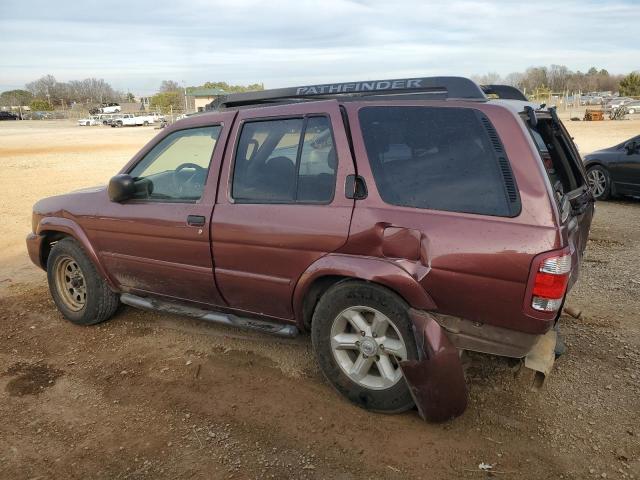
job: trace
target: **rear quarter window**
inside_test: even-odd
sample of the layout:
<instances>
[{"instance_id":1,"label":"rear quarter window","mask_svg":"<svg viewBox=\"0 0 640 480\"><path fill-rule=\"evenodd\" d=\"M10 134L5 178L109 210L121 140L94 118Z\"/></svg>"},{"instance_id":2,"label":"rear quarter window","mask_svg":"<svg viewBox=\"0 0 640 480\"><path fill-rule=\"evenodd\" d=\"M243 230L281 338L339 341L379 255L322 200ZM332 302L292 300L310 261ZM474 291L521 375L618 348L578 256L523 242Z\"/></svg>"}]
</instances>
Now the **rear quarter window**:
<instances>
[{"instance_id":1,"label":"rear quarter window","mask_svg":"<svg viewBox=\"0 0 640 480\"><path fill-rule=\"evenodd\" d=\"M480 112L474 109L462 108L397 106L364 107L359 113L362 134L378 191L385 202L394 205L446 211L509 217L518 215L520 211L519 198L511 170L499 138L488 119Z\"/></svg>"}]
</instances>

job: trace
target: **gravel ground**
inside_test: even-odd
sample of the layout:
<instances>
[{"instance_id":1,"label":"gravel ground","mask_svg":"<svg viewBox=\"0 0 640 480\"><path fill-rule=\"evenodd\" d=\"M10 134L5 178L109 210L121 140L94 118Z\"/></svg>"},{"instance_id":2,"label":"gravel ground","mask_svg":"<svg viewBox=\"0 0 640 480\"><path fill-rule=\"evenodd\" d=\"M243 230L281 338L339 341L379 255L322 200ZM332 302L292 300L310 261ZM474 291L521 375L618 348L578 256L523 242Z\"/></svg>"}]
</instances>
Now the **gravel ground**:
<instances>
[{"instance_id":1,"label":"gravel ground","mask_svg":"<svg viewBox=\"0 0 640 480\"><path fill-rule=\"evenodd\" d=\"M529 392L512 361L481 355L466 355L465 362L471 405L461 418L442 424L425 424L414 411L392 417L370 413L348 404L324 382L312 358L309 339L280 340L177 317L122 308L114 319L100 326L82 329L63 320L50 299L44 275L28 263L23 240L30 227L30 205L40 197L106 181L134 152L156 133L152 128L115 129L72 126L63 122L4 122L0 127L0 186L6 194L0 206L0 219L6 231L0 242L0 478L23 479L66 478L202 478L403 479L498 478L531 479L640 478L640 267L640 200L599 202L580 282L567 302L582 313L579 319L563 315L560 327L569 347L540 391ZM640 132L640 121L595 123L567 122L583 152L613 144ZM492 474L478 469L481 462L492 466Z\"/></svg>"}]
</instances>

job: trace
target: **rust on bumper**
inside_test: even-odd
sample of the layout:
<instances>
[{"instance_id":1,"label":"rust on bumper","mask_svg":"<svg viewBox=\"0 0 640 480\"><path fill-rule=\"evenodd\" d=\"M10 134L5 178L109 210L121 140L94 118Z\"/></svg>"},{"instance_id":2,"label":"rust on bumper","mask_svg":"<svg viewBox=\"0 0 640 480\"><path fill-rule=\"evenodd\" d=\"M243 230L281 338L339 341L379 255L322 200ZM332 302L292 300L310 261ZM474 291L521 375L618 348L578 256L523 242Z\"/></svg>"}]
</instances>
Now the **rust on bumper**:
<instances>
[{"instance_id":1,"label":"rust on bumper","mask_svg":"<svg viewBox=\"0 0 640 480\"><path fill-rule=\"evenodd\" d=\"M36 234L32 232L28 234L26 240L27 250L30 258L33 263L37 266L43 269L46 269L41 260L41 252L42 244L44 236Z\"/></svg>"},{"instance_id":2,"label":"rust on bumper","mask_svg":"<svg viewBox=\"0 0 640 480\"><path fill-rule=\"evenodd\" d=\"M466 410L468 396L466 384L458 350L450 341L445 332L432 316L427 312L411 309L410 313L419 356L419 360L400 362L402 370L421 417L425 420L436 422L445 421L458 416Z\"/></svg>"}]
</instances>

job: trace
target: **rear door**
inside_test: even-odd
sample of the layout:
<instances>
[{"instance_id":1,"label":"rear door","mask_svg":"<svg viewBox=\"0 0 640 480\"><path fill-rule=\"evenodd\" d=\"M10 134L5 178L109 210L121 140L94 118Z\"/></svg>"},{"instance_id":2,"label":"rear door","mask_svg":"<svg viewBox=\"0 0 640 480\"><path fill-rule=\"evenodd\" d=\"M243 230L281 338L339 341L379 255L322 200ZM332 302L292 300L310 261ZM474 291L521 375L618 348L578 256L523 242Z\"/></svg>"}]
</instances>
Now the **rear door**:
<instances>
[{"instance_id":1,"label":"rear door","mask_svg":"<svg viewBox=\"0 0 640 480\"><path fill-rule=\"evenodd\" d=\"M292 294L299 277L316 260L344 245L348 237L353 201L345 197L344 185L347 176L355 172L338 103L333 101L245 110L239 112L223 167L211 229L216 282L229 307L285 319L293 319Z\"/></svg>"},{"instance_id":2,"label":"rear door","mask_svg":"<svg viewBox=\"0 0 640 480\"><path fill-rule=\"evenodd\" d=\"M537 124L533 127L528 125L548 176L558 208L564 244L571 247L574 256L573 271L570 281L570 287L577 279L581 261L586 245L593 215L593 198L587 183L583 165L576 147L562 122L556 117L554 111L550 114L545 111L540 113Z\"/></svg>"}]
</instances>

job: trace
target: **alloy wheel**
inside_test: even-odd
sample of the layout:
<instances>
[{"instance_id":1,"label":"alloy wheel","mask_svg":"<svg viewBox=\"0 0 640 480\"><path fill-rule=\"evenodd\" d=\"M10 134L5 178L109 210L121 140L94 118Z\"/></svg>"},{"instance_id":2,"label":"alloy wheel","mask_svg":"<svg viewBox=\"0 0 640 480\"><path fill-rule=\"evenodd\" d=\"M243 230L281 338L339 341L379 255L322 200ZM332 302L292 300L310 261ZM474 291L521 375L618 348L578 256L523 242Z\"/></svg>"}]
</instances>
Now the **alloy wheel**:
<instances>
[{"instance_id":1,"label":"alloy wheel","mask_svg":"<svg viewBox=\"0 0 640 480\"><path fill-rule=\"evenodd\" d=\"M597 198L601 197L604 193L606 188L607 180L605 175L600 169L594 168L588 172L587 177L589 185L592 191L594 196Z\"/></svg>"},{"instance_id":2,"label":"alloy wheel","mask_svg":"<svg viewBox=\"0 0 640 480\"><path fill-rule=\"evenodd\" d=\"M386 315L375 309L363 306L355 306L346 309L336 316L331 326L331 348L334 358L347 377L355 383L366 388L377 390L383 390L393 387L402 377L402 372L398 363L407 359L407 349L405 343L396 326Z\"/></svg>"}]
</instances>

